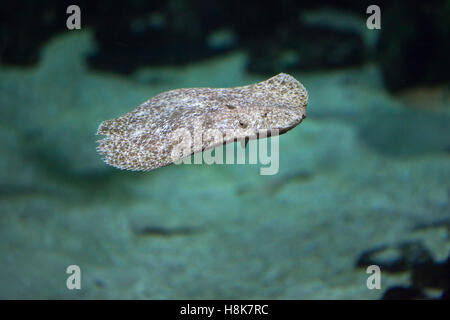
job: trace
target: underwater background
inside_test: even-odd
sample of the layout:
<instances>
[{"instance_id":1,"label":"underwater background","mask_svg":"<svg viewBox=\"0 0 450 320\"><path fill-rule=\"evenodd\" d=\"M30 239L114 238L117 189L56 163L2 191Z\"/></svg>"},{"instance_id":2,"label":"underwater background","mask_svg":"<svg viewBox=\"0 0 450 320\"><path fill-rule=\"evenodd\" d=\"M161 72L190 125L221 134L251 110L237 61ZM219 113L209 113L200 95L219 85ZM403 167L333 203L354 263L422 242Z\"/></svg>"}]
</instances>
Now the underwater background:
<instances>
[{"instance_id":1,"label":"underwater background","mask_svg":"<svg viewBox=\"0 0 450 320\"><path fill-rule=\"evenodd\" d=\"M172 0L165 2L141 1L1 1L0 5L0 299L331 299L450 298L450 102L449 79L450 1L419 2L311 1L232 1ZM310 98L304 123L279 138L280 172L271 176L260 176L260 165L174 165L147 172L122 171L104 164L96 150L96 129L102 121L123 115L160 92L182 87L230 87L257 83L281 72L290 73L306 87ZM72 264L81 268L81 290L68 290L66 268ZM68 30L66 8L74 3L81 9L81 29ZM368 29L366 7L376 3L381 10L381 29ZM381 268L381 289L368 289L366 267L375 264Z\"/></svg>"}]
</instances>

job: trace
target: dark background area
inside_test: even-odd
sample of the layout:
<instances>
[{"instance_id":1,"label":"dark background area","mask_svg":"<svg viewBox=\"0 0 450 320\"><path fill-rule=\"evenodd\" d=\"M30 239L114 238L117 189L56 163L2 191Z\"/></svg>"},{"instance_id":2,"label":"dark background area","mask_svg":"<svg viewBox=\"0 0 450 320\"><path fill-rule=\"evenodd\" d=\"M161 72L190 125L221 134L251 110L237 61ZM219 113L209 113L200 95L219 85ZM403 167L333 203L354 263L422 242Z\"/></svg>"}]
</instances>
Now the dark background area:
<instances>
[{"instance_id":1,"label":"dark background area","mask_svg":"<svg viewBox=\"0 0 450 320\"><path fill-rule=\"evenodd\" d=\"M44 42L57 33L66 31L66 7L71 4L79 5L82 12L82 28L93 27L98 50L87 58L90 68L126 74L143 65L184 64L235 49L243 49L249 54L248 71L270 75L281 71L327 69L361 64L375 59L381 66L386 87L392 91L419 85L432 85L448 81L450 52L448 44L450 37L450 1L376 1L381 9L382 28L373 46L368 47L360 31L350 27L337 25L333 20L333 14L367 19L366 8L373 2L344 0L334 1L319 0L311 1L243 1L239 0L223 1L190 0L154 1L132 0L128 1L2 1L0 5L0 60L3 65L34 65L39 59L39 49ZM301 14L318 10L331 10L332 15L316 19L307 19Z\"/></svg>"}]
</instances>

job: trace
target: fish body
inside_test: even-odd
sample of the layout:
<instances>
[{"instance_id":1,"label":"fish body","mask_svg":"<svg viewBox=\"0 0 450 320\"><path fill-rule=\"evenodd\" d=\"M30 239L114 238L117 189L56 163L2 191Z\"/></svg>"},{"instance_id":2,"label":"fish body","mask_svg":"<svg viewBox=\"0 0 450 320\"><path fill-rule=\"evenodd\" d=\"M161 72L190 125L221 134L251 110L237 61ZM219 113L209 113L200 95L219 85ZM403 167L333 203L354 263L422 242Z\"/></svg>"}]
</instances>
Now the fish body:
<instances>
[{"instance_id":1,"label":"fish body","mask_svg":"<svg viewBox=\"0 0 450 320\"><path fill-rule=\"evenodd\" d=\"M161 93L143 103L132 111L115 119L103 121L98 128L97 134L107 136L98 142L97 149L106 163L121 169L148 171L171 164L190 154L203 151L227 143L257 138L260 134L274 131L282 134L298 125L306 116L306 108L308 100L307 92L303 85L290 75L281 73L262 82L245 86L229 88L182 88ZM190 145L190 153L176 153L174 147L181 141ZM190 136L186 140L184 136Z\"/></svg>"}]
</instances>

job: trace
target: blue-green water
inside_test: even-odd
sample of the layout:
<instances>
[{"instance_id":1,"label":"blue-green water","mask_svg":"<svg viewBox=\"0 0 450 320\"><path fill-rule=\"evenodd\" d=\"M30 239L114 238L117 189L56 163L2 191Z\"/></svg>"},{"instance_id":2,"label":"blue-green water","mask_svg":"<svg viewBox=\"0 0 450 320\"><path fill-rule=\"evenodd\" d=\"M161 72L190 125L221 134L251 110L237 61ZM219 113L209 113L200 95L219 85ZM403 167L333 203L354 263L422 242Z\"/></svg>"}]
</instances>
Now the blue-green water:
<instances>
[{"instance_id":1,"label":"blue-green water","mask_svg":"<svg viewBox=\"0 0 450 320\"><path fill-rule=\"evenodd\" d=\"M366 285L368 274L355 266L362 252L384 245L396 247L400 243L419 242L439 262L449 255L450 183L450 121L449 95L418 93L413 100L391 95L385 90L376 63L330 71L292 72L309 92L308 117L301 125L280 137L280 162L278 175L260 176L260 165L174 165L147 172L120 171L104 164L96 151L96 130L101 121L122 115L158 93L180 87L223 87L243 85L261 81L265 76L246 73L247 54L239 50L183 66L145 67L125 77L88 69L83 57L94 48L91 30L62 33L43 46L41 62L31 68L0 66L0 298L10 298L220 299L378 299L389 286L410 285L408 271L393 273L382 270L382 290L369 290ZM77 264L81 271L81 290L68 290L66 267Z\"/></svg>"}]
</instances>

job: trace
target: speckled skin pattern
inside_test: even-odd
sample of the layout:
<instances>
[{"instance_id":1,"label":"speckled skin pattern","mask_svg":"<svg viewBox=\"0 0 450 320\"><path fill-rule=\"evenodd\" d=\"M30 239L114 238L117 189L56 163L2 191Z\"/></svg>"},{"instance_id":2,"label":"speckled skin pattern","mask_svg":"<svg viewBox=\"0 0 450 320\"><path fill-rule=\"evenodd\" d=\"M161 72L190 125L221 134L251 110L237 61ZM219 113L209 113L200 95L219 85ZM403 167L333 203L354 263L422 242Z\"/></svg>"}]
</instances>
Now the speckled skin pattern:
<instances>
[{"instance_id":1,"label":"speckled skin pattern","mask_svg":"<svg viewBox=\"0 0 450 320\"><path fill-rule=\"evenodd\" d=\"M157 95L130 112L115 119L103 121L99 126L97 134L107 137L98 141L97 149L103 156L106 163L121 169L136 170L151 170L168 165L182 158L182 154L174 156L172 151L179 140L174 138L174 132L192 136L192 147L189 154L203 151L222 144L244 139L253 139L265 131L269 136L272 129L282 134L299 124L306 116L306 108L308 100L307 92L303 85L290 75L281 73L260 83L235 88L191 88L171 90Z\"/></svg>"}]
</instances>

